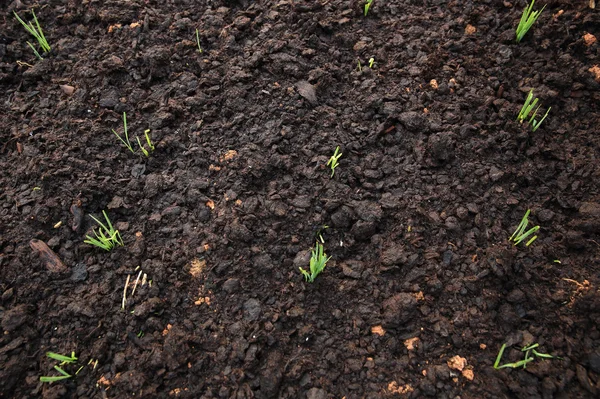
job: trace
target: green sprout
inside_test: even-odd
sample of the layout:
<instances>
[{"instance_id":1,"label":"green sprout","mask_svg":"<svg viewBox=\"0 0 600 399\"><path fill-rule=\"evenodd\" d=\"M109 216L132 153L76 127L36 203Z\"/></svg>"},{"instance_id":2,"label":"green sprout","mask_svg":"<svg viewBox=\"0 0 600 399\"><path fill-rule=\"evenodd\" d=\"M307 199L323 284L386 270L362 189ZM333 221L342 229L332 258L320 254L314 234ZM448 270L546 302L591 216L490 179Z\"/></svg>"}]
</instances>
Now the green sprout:
<instances>
[{"instance_id":1,"label":"green sprout","mask_svg":"<svg viewBox=\"0 0 600 399\"><path fill-rule=\"evenodd\" d=\"M78 360L76 356L75 357L75 352L73 351L70 356L71 357L52 352L47 352L46 355L50 358L61 362L60 366L69 363L73 363L77 361Z\"/></svg>"},{"instance_id":2,"label":"green sprout","mask_svg":"<svg viewBox=\"0 0 600 399\"><path fill-rule=\"evenodd\" d=\"M106 225L92 215L89 216L96 221L100 227L99 231L93 230L96 238L86 235L86 240L83 242L89 244L96 246L105 250L109 251L116 245L123 246L124 244L119 232L115 230L112 224L105 211L102 212L106 221Z\"/></svg>"},{"instance_id":3,"label":"green sprout","mask_svg":"<svg viewBox=\"0 0 600 399\"><path fill-rule=\"evenodd\" d=\"M531 210L527 210L520 223L515 231L508 240L514 242L515 246L522 242L531 235L535 233L539 230L540 226L533 227L527 231L525 231L529 223L528 218ZM537 234L530 239L526 242L526 246L528 246L532 243L537 239Z\"/></svg>"},{"instance_id":4,"label":"green sprout","mask_svg":"<svg viewBox=\"0 0 600 399\"><path fill-rule=\"evenodd\" d=\"M150 152L152 152L156 149L152 142L149 136L150 129L146 129L144 132L145 138L147 143L150 150L151 151L146 150L141 143L139 137L137 137L137 141L140 148L143 153L146 157L148 157Z\"/></svg>"},{"instance_id":5,"label":"green sprout","mask_svg":"<svg viewBox=\"0 0 600 399\"><path fill-rule=\"evenodd\" d=\"M360 61L361 60L358 60L357 69L359 72L362 72L362 67Z\"/></svg>"},{"instance_id":6,"label":"green sprout","mask_svg":"<svg viewBox=\"0 0 600 399\"><path fill-rule=\"evenodd\" d=\"M521 348L521 352L525 352L525 358L517 362L500 365L500 362L507 344L503 344L498 354L494 364L494 369L511 368L517 368L522 367L525 369L527 364L532 361L537 357L549 359L561 359L560 357L554 356L536 351L535 348L539 347L538 343ZM529 355L532 353L535 357Z\"/></svg>"},{"instance_id":7,"label":"green sprout","mask_svg":"<svg viewBox=\"0 0 600 399\"><path fill-rule=\"evenodd\" d=\"M14 10L13 13L22 26L32 35L35 37L43 52L47 53L51 51L51 48L48 43L44 35L41 27L33 10L31 10L35 23L35 27L31 21L27 23L19 17L17 13ZM32 50L33 50L35 54L40 60L43 59L39 53L32 44L28 41L27 43Z\"/></svg>"},{"instance_id":8,"label":"green sprout","mask_svg":"<svg viewBox=\"0 0 600 399\"><path fill-rule=\"evenodd\" d=\"M326 165L331 167L332 174L331 172L331 177L333 177L335 172L335 168L339 165L338 160L342 155L342 153L339 153L340 148L338 145L333 155L330 158Z\"/></svg>"},{"instance_id":9,"label":"green sprout","mask_svg":"<svg viewBox=\"0 0 600 399\"><path fill-rule=\"evenodd\" d=\"M535 0L532 0L530 5L524 9L524 10L517 28L516 31L516 42L519 43L522 39L539 17L542 12L546 6L544 6L541 10L537 11L532 11Z\"/></svg>"},{"instance_id":10,"label":"green sprout","mask_svg":"<svg viewBox=\"0 0 600 399\"><path fill-rule=\"evenodd\" d=\"M46 356L57 361L61 362L60 365L55 365L53 368L61 374L60 376L40 376L40 382L47 382L49 383L64 380L72 377L72 375L63 370L60 366L67 364L75 363L79 359L75 356L75 352L72 352L71 357L52 352L47 352Z\"/></svg>"},{"instance_id":11,"label":"green sprout","mask_svg":"<svg viewBox=\"0 0 600 399\"><path fill-rule=\"evenodd\" d=\"M133 146L132 146L128 137L127 122L126 116L126 112L123 112L123 118L124 134L124 138L119 135L114 129L111 129L112 131L123 144L133 153L135 153Z\"/></svg>"},{"instance_id":12,"label":"green sprout","mask_svg":"<svg viewBox=\"0 0 600 399\"><path fill-rule=\"evenodd\" d=\"M364 6L364 16L366 17L370 8L371 8L372 4L374 0L366 0L366 2Z\"/></svg>"},{"instance_id":13,"label":"green sprout","mask_svg":"<svg viewBox=\"0 0 600 399\"><path fill-rule=\"evenodd\" d=\"M524 104L521 109L518 115L517 120L521 123L531 115L528 121L532 127L532 131L535 132L546 118L551 108L548 109L542 119L538 121L535 118L539 109L541 105L536 108L535 107L540 99L533 97L533 88L529 92Z\"/></svg>"},{"instance_id":14,"label":"green sprout","mask_svg":"<svg viewBox=\"0 0 600 399\"><path fill-rule=\"evenodd\" d=\"M317 241L315 248L311 250L310 269L310 273L309 273L301 267L299 269L305 278L305 280L312 283L315 279L324 269L327 263L331 257L327 257L323 249L323 245Z\"/></svg>"},{"instance_id":15,"label":"green sprout","mask_svg":"<svg viewBox=\"0 0 600 399\"><path fill-rule=\"evenodd\" d=\"M114 129L111 129L113 133L125 146L131 153L135 154L135 151L129 139L128 134L127 123L126 112L123 112L123 121L124 135L120 136ZM146 129L144 133L146 141L150 150L150 151L146 150L140 141L139 137L136 137L138 145L144 155L148 157L150 153L154 151L155 147L151 140L149 135L150 129Z\"/></svg>"},{"instance_id":16,"label":"green sprout","mask_svg":"<svg viewBox=\"0 0 600 399\"><path fill-rule=\"evenodd\" d=\"M196 31L196 40L199 52L200 53L202 53L203 52L200 44L199 32L197 28Z\"/></svg>"},{"instance_id":17,"label":"green sprout","mask_svg":"<svg viewBox=\"0 0 600 399\"><path fill-rule=\"evenodd\" d=\"M375 61L374 58L370 58L369 61L369 68L372 69L374 65Z\"/></svg>"}]
</instances>

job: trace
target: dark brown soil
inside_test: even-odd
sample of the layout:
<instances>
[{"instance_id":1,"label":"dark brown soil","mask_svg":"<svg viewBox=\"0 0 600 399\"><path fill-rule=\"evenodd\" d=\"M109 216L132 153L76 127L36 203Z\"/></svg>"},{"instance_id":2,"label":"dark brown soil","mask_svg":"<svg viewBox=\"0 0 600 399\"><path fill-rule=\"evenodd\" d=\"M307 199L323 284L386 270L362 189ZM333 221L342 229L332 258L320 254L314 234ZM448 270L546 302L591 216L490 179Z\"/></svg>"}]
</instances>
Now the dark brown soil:
<instances>
[{"instance_id":1,"label":"dark brown soil","mask_svg":"<svg viewBox=\"0 0 600 399\"><path fill-rule=\"evenodd\" d=\"M61 0L36 2L25 0L5 4L0 25L0 322L0 397L161 398L461 398L590 398L600 394L600 86L592 68L599 63L600 13L585 0L538 0L535 9L547 5L539 21L518 45L513 32L526 1L375 0L366 19L358 0L171 0ZM14 9L27 20L33 6L53 51L39 62L25 42L32 39L11 15ZM83 243L104 209L126 243L110 252ZM150 129L157 149L147 158L124 148L110 130L122 131L121 114L126 111L131 139ZM514 120L531 87L551 114L536 132ZM522 360L521 346L531 342L560 359L536 359L524 369L492 368L501 344L509 343L502 362ZM330 262L313 284L305 283L298 269L308 267L309 250L321 233ZM77 353L78 364L63 366L75 377L51 384L39 382L39 376L58 376L45 352ZM507 241L527 209L540 231L533 245L515 247ZM338 144L343 154L333 178L325 164ZM141 269L148 281L132 292ZM128 300L122 310L123 291L129 275ZM203 52L197 51L196 28Z\"/></svg>"}]
</instances>

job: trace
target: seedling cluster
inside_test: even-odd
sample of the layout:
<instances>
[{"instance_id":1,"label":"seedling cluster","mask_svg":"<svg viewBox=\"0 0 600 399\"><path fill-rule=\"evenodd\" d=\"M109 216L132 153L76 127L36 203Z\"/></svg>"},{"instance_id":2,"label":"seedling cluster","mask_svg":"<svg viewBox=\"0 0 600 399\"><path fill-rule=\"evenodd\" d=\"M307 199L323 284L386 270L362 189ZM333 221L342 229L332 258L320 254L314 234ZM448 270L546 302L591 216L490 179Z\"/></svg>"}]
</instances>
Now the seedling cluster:
<instances>
[{"instance_id":1,"label":"seedling cluster","mask_svg":"<svg viewBox=\"0 0 600 399\"><path fill-rule=\"evenodd\" d=\"M536 0L532 0L529 6L525 8L521 17L520 21L516 30L516 42L519 43L522 39L539 17L542 12L546 6L542 7L542 9L538 11L533 11L533 6Z\"/></svg>"},{"instance_id":2,"label":"seedling cluster","mask_svg":"<svg viewBox=\"0 0 600 399\"><path fill-rule=\"evenodd\" d=\"M515 231L508 240L513 242L515 246L521 243L530 236L535 233L539 230L540 226L536 226L526 231L525 230L529 223L528 217L530 213L530 210L527 210L520 223ZM525 245L528 246L532 243L537 239L537 234L527 241Z\"/></svg>"},{"instance_id":3,"label":"seedling cluster","mask_svg":"<svg viewBox=\"0 0 600 399\"><path fill-rule=\"evenodd\" d=\"M79 359L75 356L75 352L71 352L71 356L67 356L52 352L47 352L46 356L50 358L60 362L60 364L52 367L62 375L58 376L41 376L39 381L49 383L59 381L73 377L73 376L65 371L62 367L66 364L73 364ZM76 374L82 369L80 368Z\"/></svg>"},{"instance_id":4,"label":"seedling cluster","mask_svg":"<svg viewBox=\"0 0 600 399\"><path fill-rule=\"evenodd\" d=\"M518 115L517 120L521 123L529 118L528 122L531 126L534 133L546 118L551 108L552 107L548 108L545 114L539 121L535 119L538 111L541 105L536 106L538 103L539 99L533 97L533 88L529 92L524 104L521 109Z\"/></svg>"},{"instance_id":5,"label":"seedling cluster","mask_svg":"<svg viewBox=\"0 0 600 399\"><path fill-rule=\"evenodd\" d=\"M305 278L306 281L312 283L315 279L325 268L327 263L331 257L327 257L324 251L323 245L317 241L314 248L311 252L310 267L310 273L305 270L301 267L299 269Z\"/></svg>"},{"instance_id":6,"label":"seedling cluster","mask_svg":"<svg viewBox=\"0 0 600 399\"><path fill-rule=\"evenodd\" d=\"M31 12L34 19L35 25L30 21L27 23L22 19L19 16L14 10L13 13L19 22L29 33L35 37L42 50L43 53L47 53L51 51L51 48L46 39L35 13L32 8ZM43 59L42 57L33 45L33 44L28 41L27 43L34 52L38 59Z\"/></svg>"},{"instance_id":7,"label":"seedling cluster","mask_svg":"<svg viewBox=\"0 0 600 399\"><path fill-rule=\"evenodd\" d=\"M131 153L135 154L135 151L130 141L128 136L127 121L126 112L123 112L123 125L124 133L123 137L118 134L114 129L111 129L113 133L124 145ZM136 137L138 145L143 154L148 157L150 153L154 151L155 147L151 140L149 134L150 130L148 129L144 131L145 139L149 149L148 151L142 144L139 137Z\"/></svg>"},{"instance_id":8,"label":"seedling cluster","mask_svg":"<svg viewBox=\"0 0 600 399\"><path fill-rule=\"evenodd\" d=\"M98 231L93 230L95 237L86 234L86 240L83 242L90 244L108 251L112 250L116 245L123 246L124 244L122 239L118 230L115 230L105 211L102 211L106 222L106 225L92 215L89 216L96 221L100 227Z\"/></svg>"}]
</instances>

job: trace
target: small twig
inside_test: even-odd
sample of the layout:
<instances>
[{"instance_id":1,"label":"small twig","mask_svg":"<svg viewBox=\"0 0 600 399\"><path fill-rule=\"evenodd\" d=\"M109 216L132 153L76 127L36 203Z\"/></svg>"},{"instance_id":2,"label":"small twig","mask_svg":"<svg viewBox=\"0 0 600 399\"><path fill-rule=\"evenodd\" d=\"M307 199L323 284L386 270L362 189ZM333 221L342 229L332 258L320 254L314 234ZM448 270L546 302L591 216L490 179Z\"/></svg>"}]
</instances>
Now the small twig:
<instances>
[{"instance_id":1,"label":"small twig","mask_svg":"<svg viewBox=\"0 0 600 399\"><path fill-rule=\"evenodd\" d=\"M125 308L126 300L126 293L127 289L130 279L131 275L127 275L127 277L123 292L122 305L122 310L126 309Z\"/></svg>"},{"instance_id":2,"label":"small twig","mask_svg":"<svg viewBox=\"0 0 600 399\"><path fill-rule=\"evenodd\" d=\"M142 273L141 269L140 272L139 272L135 282L134 285L131 295L132 298L134 294L140 278Z\"/></svg>"}]
</instances>

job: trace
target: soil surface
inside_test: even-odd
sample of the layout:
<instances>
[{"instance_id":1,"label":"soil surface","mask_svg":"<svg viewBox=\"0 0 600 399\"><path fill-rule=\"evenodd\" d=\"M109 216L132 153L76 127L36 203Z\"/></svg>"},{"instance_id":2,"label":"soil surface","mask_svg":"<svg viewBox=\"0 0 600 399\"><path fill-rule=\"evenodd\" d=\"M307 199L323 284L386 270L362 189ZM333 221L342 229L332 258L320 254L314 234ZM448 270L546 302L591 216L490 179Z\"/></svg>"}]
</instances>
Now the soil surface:
<instances>
[{"instance_id":1,"label":"soil surface","mask_svg":"<svg viewBox=\"0 0 600 399\"><path fill-rule=\"evenodd\" d=\"M5 1L0 22L0 324L0 397L161 398L593 398L600 394L600 72L600 11L587 0L539 0L534 8L547 7L520 44L515 43L515 29L526 1L376 0L365 18L361 1L331 0L144 0L101 0ZM108 252L83 242L105 210L125 243ZM30 21L33 7L52 50L39 61L25 42L33 40L11 13ZM531 88L549 115L537 131L515 119ZM304 281L298 267L308 268L311 248L321 236L330 261L312 284ZM492 368L501 345L508 344L500 364L523 360L523 346L538 343L537 351L560 358L535 357L525 368ZM529 208L531 226L539 225L538 238L529 247L507 241ZM60 376L48 351L79 358L60 367L73 377L53 383L40 383L40 376ZM135 154L124 147L111 130L123 135L123 111ZM137 143L147 129L156 149L144 157ZM342 154L333 177L326 163L338 145Z\"/></svg>"}]
</instances>

